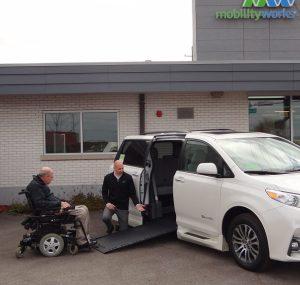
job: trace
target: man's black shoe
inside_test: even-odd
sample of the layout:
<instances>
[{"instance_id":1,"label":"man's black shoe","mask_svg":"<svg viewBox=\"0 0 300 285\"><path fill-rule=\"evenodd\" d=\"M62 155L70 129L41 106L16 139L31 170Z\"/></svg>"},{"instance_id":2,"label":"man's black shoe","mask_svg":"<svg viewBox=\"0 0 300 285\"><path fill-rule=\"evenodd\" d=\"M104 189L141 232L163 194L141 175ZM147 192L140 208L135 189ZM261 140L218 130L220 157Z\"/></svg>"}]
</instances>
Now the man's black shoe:
<instances>
[{"instance_id":1,"label":"man's black shoe","mask_svg":"<svg viewBox=\"0 0 300 285\"><path fill-rule=\"evenodd\" d=\"M78 249L80 250L89 249L90 247L89 243L87 242L81 245L78 245Z\"/></svg>"},{"instance_id":2,"label":"man's black shoe","mask_svg":"<svg viewBox=\"0 0 300 285\"><path fill-rule=\"evenodd\" d=\"M111 227L107 229L106 233L107 231L107 234L111 234L114 230L114 226L112 224Z\"/></svg>"},{"instance_id":3,"label":"man's black shoe","mask_svg":"<svg viewBox=\"0 0 300 285\"><path fill-rule=\"evenodd\" d=\"M91 239L90 238L89 245L91 246L95 246L97 244L97 240Z\"/></svg>"},{"instance_id":4,"label":"man's black shoe","mask_svg":"<svg viewBox=\"0 0 300 285\"><path fill-rule=\"evenodd\" d=\"M81 245L78 245L78 249L80 250L85 249L87 249L96 245L97 243L97 241L95 240L90 240L90 241L85 243Z\"/></svg>"}]
</instances>

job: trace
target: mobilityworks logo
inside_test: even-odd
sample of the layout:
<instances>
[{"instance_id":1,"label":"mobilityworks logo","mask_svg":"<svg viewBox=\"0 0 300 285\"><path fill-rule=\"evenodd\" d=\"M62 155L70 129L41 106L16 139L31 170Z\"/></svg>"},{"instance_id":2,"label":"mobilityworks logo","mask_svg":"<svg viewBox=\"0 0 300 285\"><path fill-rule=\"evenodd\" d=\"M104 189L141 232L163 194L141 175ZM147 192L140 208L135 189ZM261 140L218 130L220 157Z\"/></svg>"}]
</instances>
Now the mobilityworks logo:
<instances>
[{"instance_id":1,"label":"mobilityworks logo","mask_svg":"<svg viewBox=\"0 0 300 285\"><path fill-rule=\"evenodd\" d=\"M242 6L245 8L257 7L260 8L265 7L276 8L281 6L282 7L288 8L293 6L295 2L295 0L245 0Z\"/></svg>"},{"instance_id":2,"label":"mobilityworks logo","mask_svg":"<svg viewBox=\"0 0 300 285\"><path fill-rule=\"evenodd\" d=\"M225 10L216 12L216 18L219 19L233 20L244 19L253 20L257 21L261 19L293 19L296 17L297 13L294 7L295 0L244 0L242 5L242 9ZM264 7L266 9L260 9Z\"/></svg>"}]
</instances>

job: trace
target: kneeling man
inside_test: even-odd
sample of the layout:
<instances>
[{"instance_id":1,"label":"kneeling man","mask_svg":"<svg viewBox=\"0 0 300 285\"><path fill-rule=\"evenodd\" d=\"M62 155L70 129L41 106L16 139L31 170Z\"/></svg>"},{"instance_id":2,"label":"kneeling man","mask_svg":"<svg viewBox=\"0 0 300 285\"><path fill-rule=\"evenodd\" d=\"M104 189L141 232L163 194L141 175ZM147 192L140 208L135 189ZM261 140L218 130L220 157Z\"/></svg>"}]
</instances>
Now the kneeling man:
<instances>
[{"instance_id":1,"label":"kneeling man","mask_svg":"<svg viewBox=\"0 0 300 285\"><path fill-rule=\"evenodd\" d=\"M103 199L106 204L103 214L102 218L107 227L107 233L110 234L114 229L111 221L113 214L116 214L118 218L120 232L128 228L128 216L129 198L131 198L136 208L141 212L145 210L143 204L139 204L135 189L134 183L132 177L128 174L124 172L124 167L122 161L117 160L114 164L114 171L111 173L105 176L103 183L102 189L102 193Z\"/></svg>"}]
</instances>

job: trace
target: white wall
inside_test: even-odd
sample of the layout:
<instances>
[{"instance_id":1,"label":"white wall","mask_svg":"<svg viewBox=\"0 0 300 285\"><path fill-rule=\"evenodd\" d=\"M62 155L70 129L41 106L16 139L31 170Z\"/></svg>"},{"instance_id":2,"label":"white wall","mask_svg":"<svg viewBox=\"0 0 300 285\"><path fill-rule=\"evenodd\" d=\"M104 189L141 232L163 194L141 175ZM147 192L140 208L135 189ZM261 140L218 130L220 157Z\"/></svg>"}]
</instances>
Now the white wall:
<instances>
[{"instance_id":1,"label":"white wall","mask_svg":"<svg viewBox=\"0 0 300 285\"><path fill-rule=\"evenodd\" d=\"M150 94L146 96L146 132L152 131L179 130L183 131L197 129L222 128L227 128L239 131L249 131L248 104L247 94L243 93L226 93L220 98L214 98L208 93L199 93L197 94ZM177 107L194 107L194 120L177 120ZM160 110L164 113L160 119L156 117L156 110Z\"/></svg>"},{"instance_id":2,"label":"white wall","mask_svg":"<svg viewBox=\"0 0 300 285\"><path fill-rule=\"evenodd\" d=\"M106 94L96 95L82 94L84 95L44 95L40 96L36 95L32 96L0 96L0 192L9 187L23 187L27 185L33 174L36 174L39 168L44 165L52 167L55 172L55 177L52 185L98 185L102 183L103 177L112 161L104 160L83 160L61 161L41 161L40 157L43 153L44 142L43 119L43 111L88 110L119 110L120 122L120 142L126 135L133 134L138 134L139 130L138 107L138 96L129 94L115 95L110 95ZM0 205L1 203L1 197L4 193L0 194Z\"/></svg>"},{"instance_id":3,"label":"white wall","mask_svg":"<svg viewBox=\"0 0 300 285\"><path fill-rule=\"evenodd\" d=\"M137 94L83 94L81 95L56 95L0 96L0 204L18 198L17 191L28 184L33 174L36 174L39 168L44 165L52 167L55 172L55 178L51 185L56 193L78 191L98 191L105 175L112 160L82 160L60 161L40 161L44 146L43 111L54 111L107 110L119 110L120 121L119 123L120 143L126 135L139 134L139 107ZM207 92L197 94L146 94L146 131L167 130L180 130L210 128L230 128L242 131L247 131L249 127L248 118L248 102L246 94L241 93L225 94L220 98L213 98ZM195 120L177 120L177 107L195 107ZM160 110L164 113L162 118L156 118L156 110Z\"/></svg>"}]
</instances>

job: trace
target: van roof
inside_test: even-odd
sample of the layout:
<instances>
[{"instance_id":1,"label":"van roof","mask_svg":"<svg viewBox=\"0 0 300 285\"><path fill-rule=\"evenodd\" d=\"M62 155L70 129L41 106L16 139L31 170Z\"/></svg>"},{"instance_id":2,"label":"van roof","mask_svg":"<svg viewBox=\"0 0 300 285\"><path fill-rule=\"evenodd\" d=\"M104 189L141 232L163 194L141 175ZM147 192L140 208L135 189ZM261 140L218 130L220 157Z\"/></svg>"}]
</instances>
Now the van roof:
<instances>
[{"instance_id":1,"label":"van roof","mask_svg":"<svg viewBox=\"0 0 300 285\"><path fill-rule=\"evenodd\" d=\"M150 133L143 135L138 135L128 136L124 139L141 140L151 140L155 137L166 137L171 136L172 138L177 137L198 138L209 137L215 139L243 138L264 137L277 137L274 135L265 133L257 132L239 132L229 129L203 129L201 130L195 130L183 132L184 131L177 131L179 132L174 131L156 132Z\"/></svg>"},{"instance_id":2,"label":"van roof","mask_svg":"<svg viewBox=\"0 0 300 285\"><path fill-rule=\"evenodd\" d=\"M138 135L128 136L124 139L141 140L151 140L155 137L173 137L171 138L178 137L183 138L186 136L187 132L179 131L165 131L163 132L154 132L148 133L144 135Z\"/></svg>"},{"instance_id":3,"label":"van roof","mask_svg":"<svg viewBox=\"0 0 300 285\"><path fill-rule=\"evenodd\" d=\"M186 138L191 138L200 139L206 137L207 137L218 140L219 139L227 139L242 138L246 138L265 137L276 137L275 135L259 132L207 132L199 131L195 131L188 134L187 134Z\"/></svg>"}]
</instances>

